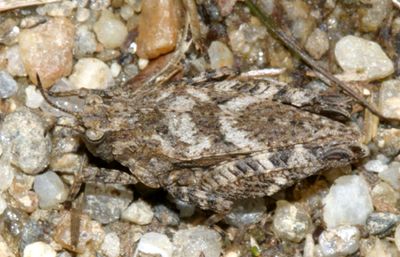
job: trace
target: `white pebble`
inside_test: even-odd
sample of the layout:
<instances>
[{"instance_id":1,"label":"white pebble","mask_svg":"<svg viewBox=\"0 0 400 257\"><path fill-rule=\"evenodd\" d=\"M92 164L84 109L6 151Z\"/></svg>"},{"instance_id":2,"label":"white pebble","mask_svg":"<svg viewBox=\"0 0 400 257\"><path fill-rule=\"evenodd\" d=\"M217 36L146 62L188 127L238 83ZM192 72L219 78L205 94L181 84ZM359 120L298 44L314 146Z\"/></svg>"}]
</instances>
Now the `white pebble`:
<instances>
[{"instance_id":1,"label":"white pebble","mask_svg":"<svg viewBox=\"0 0 400 257\"><path fill-rule=\"evenodd\" d=\"M147 67L147 66L149 62L149 61L148 59L144 59L140 58L138 61L138 66L140 70L142 70Z\"/></svg>"},{"instance_id":2,"label":"white pebble","mask_svg":"<svg viewBox=\"0 0 400 257\"><path fill-rule=\"evenodd\" d=\"M150 232L145 234L141 237L136 250L133 256L134 257L136 257L141 256L139 252L150 254L159 255L162 257L172 257L173 250L173 246L169 239L166 235L159 233L154 232Z\"/></svg>"},{"instance_id":3,"label":"white pebble","mask_svg":"<svg viewBox=\"0 0 400 257\"><path fill-rule=\"evenodd\" d=\"M28 107L33 109L38 108L41 106L44 101L44 99L41 93L37 90L35 86L31 85L25 89L26 98L24 99L26 100L25 105Z\"/></svg>"},{"instance_id":4,"label":"white pebble","mask_svg":"<svg viewBox=\"0 0 400 257\"><path fill-rule=\"evenodd\" d=\"M111 65L110 69L111 69L112 76L115 78L116 77L120 74L122 68L118 63L114 62Z\"/></svg>"},{"instance_id":5,"label":"white pebble","mask_svg":"<svg viewBox=\"0 0 400 257\"><path fill-rule=\"evenodd\" d=\"M120 256L120 240L117 234L118 233L112 232L111 233L107 233L104 238L103 242L101 246L101 250L104 255L108 257L116 257Z\"/></svg>"},{"instance_id":6,"label":"white pebble","mask_svg":"<svg viewBox=\"0 0 400 257\"><path fill-rule=\"evenodd\" d=\"M219 234L215 231L205 227L201 226L191 228L177 231L174 236L173 241L175 248L173 257L177 257L200 256L202 252L205 257L219 257L222 251L221 238Z\"/></svg>"},{"instance_id":7,"label":"white pebble","mask_svg":"<svg viewBox=\"0 0 400 257\"><path fill-rule=\"evenodd\" d=\"M380 88L379 97L379 106L382 113L385 117L393 118L397 118L397 120L400 116L400 80L396 79L392 79L394 80L387 80L382 83Z\"/></svg>"},{"instance_id":8,"label":"white pebble","mask_svg":"<svg viewBox=\"0 0 400 257\"><path fill-rule=\"evenodd\" d=\"M55 172L49 171L35 177L34 183L33 187L38 196L39 200L39 206L44 209L46 209L54 207L58 204L63 202L67 199L68 195L68 191L67 191L66 187L59 176Z\"/></svg>"},{"instance_id":9,"label":"white pebble","mask_svg":"<svg viewBox=\"0 0 400 257\"><path fill-rule=\"evenodd\" d=\"M96 34L99 41L107 48L114 48L119 47L123 44L125 39L128 34L127 28L126 28L125 24L120 21L113 13L107 10L103 10L100 19L96 22L94 26L94 30Z\"/></svg>"},{"instance_id":10,"label":"white pebble","mask_svg":"<svg viewBox=\"0 0 400 257\"><path fill-rule=\"evenodd\" d=\"M145 225L150 224L153 218L154 214L150 206L145 202L141 200L137 200L139 201L134 202L126 209L122 212L121 218L124 220L132 222L136 224L143 225Z\"/></svg>"},{"instance_id":11,"label":"white pebble","mask_svg":"<svg viewBox=\"0 0 400 257\"><path fill-rule=\"evenodd\" d=\"M80 6L77 10L76 15L76 19L77 21L82 23L86 21L90 18L90 10L86 8L82 8Z\"/></svg>"},{"instance_id":12,"label":"white pebble","mask_svg":"<svg viewBox=\"0 0 400 257\"><path fill-rule=\"evenodd\" d=\"M385 156L381 154L379 154L375 160L371 160L367 162L364 166L364 167L367 171L379 173L387 169L388 165L387 165L390 160Z\"/></svg>"},{"instance_id":13,"label":"white pebble","mask_svg":"<svg viewBox=\"0 0 400 257\"><path fill-rule=\"evenodd\" d=\"M331 187L329 192L323 200L324 205L323 210L323 218L328 228L333 228L340 225L364 225L368 216L373 210L372 200L371 199L367 182L362 177L355 175L351 175L349 176L342 176L335 180L335 184Z\"/></svg>"},{"instance_id":14,"label":"white pebble","mask_svg":"<svg viewBox=\"0 0 400 257\"><path fill-rule=\"evenodd\" d=\"M338 63L345 73L339 77L347 80L366 81L370 81L385 78L394 72L394 66L392 61L387 56L380 46L380 45L372 41L350 35L342 38L338 41L335 47L335 56Z\"/></svg>"},{"instance_id":15,"label":"white pebble","mask_svg":"<svg viewBox=\"0 0 400 257\"><path fill-rule=\"evenodd\" d=\"M0 196L0 215L2 214L7 207L7 203L3 197L2 196L1 194Z\"/></svg>"},{"instance_id":16,"label":"white pebble","mask_svg":"<svg viewBox=\"0 0 400 257\"><path fill-rule=\"evenodd\" d=\"M305 238L304 246L303 251L303 257L314 257L315 247L315 242L314 242L312 234L307 234Z\"/></svg>"},{"instance_id":17,"label":"white pebble","mask_svg":"<svg viewBox=\"0 0 400 257\"><path fill-rule=\"evenodd\" d=\"M395 161L391 163L390 164L387 169L381 172L378 176L383 180L391 185L394 189L399 190L400 188L400 162L397 162Z\"/></svg>"},{"instance_id":18,"label":"white pebble","mask_svg":"<svg viewBox=\"0 0 400 257\"><path fill-rule=\"evenodd\" d=\"M23 252L23 257L55 257L56 255L56 251L49 245L43 242L34 242L36 243L32 243L26 246Z\"/></svg>"},{"instance_id":19,"label":"white pebble","mask_svg":"<svg viewBox=\"0 0 400 257\"><path fill-rule=\"evenodd\" d=\"M379 160L369 160L364 166L365 169L370 172L374 172L379 173L387 169L388 165L387 165L383 163Z\"/></svg>"},{"instance_id":20,"label":"white pebble","mask_svg":"<svg viewBox=\"0 0 400 257\"><path fill-rule=\"evenodd\" d=\"M323 231L319 237L319 243L320 249L324 257L337 257L346 256L353 253L357 251L359 247L360 233L358 228L350 226L342 226L344 227L339 227L335 229L330 229Z\"/></svg>"},{"instance_id":21,"label":"white pebble","mask_svg":"<svg viewBox=\"0 0 400 257\"><path fill-rule=\"evenodd\" d=\"M232 53L230 49L223 43L219 41L213 41L210 45L208 49L208 55L210 59L210 64L212 69L219 69L223 67L226 67L230 68L233 66L234 62L234 58Z\"/></svg>"},{"instance_id":22,"label":"white pebble","mask_svg":"<svg viewBox=\"0 0 400 257\"><path fill-rule=\"evenodd\" d=\"M114 82L110 68L106 64L100 60L95 58L82 58L75 64L73 72L69 78L69 80L73 86L77 89L81 88L96 89L105 89L114 85Z\"/></svg>"},{"instance_id":23,"label":"white pebble","mask_svg":"<svg viewBox=\"0 0 400 257\"><path fill-rule=\"evenodd\" d=\"M304 239L307 234L311 232L312 226L311 218L307 212L295 205L283 200L277 201L277 207L273 219L273 229L279 238L292 241L299 242Z\"/></svg>"},{"instance_id":24,"label":"white pebble","mask_svg":"<svg viewBox=\"0 0 400 257\"><path fill-rule=\"evenodd\" d=\"M14 168L8 163L6 161L2 160L0 163L0 168L1 166L0 173L0 192L2 192L8 189L11 185L14 179L15 173L16 172Z\"/></svg>"},{"instance_id":25,"label":"white pebble","mask_svg":"<svg viewBox=\"0 0 400 257\"><path fill-rule=\"evenodd\" d=\"M123 5L120 9L120 14L123 19L127 21L130 18L134 15L134 11L132 7L129 5Z\"/></svg>"}]
</instances>

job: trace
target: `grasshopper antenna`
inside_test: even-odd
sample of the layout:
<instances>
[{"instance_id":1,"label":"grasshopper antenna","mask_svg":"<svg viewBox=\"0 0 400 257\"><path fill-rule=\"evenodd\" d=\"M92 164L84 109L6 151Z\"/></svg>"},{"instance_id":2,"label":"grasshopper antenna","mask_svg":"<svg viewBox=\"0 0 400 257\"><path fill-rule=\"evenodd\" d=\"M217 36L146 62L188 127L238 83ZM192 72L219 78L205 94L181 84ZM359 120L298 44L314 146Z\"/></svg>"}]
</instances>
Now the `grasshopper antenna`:
<instances>
[{"instance_id":1,"label":"grasshopper antenna","mask_svg":"<svg viewBox=\"0 0 400 257\"><path fill-rule=\"evenodd\" d=\"M62 107L53 102L52 101L48 96L48 94L46 93L42 83L40 79L40 77L38 73L36 73L37 83L38 81L38 87L40 92L44 99L48 104L54 108L71 115L75 117L80 123L81 119L81 116L77 113Z\"/></svg>"}]
</instances>

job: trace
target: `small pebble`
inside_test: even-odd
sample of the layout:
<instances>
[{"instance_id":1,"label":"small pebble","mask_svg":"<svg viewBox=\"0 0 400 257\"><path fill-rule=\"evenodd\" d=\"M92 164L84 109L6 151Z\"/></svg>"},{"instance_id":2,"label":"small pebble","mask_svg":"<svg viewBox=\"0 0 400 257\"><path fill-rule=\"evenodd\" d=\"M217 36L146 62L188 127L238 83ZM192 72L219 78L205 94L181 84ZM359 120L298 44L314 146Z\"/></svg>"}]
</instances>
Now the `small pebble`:
<instances>
[{"instance_id":1,"label":"small pebble","mask_svg":"<svg viewBox=\"0 0 400 257\"><path fill-rule=\"evenodd\" d=\"M152 59L172 51L176 46L181 25L180 23L179 14L180 8L176 0L147 0L142 2L142 10L139 19L137 43L137 55L143 59ZM162 26L162 30L158 29Z\"/></svg>"},{"instance_id":2,"label":"small pebble","mask_svg":"<svg viewBox=\"0 0 400 257\"><path fill-rule=\"evenodd\" d=\"M149 62L149 61L148 59L144 59L140 58L138 61L138 66L140 70L142 70L146 68Z\"/></svg>"},{"instance_id":3,"label":"small pebble","mask_svg":"<svg viewBox=\"0 0 400 257\"><path fill-rule=\"evenodd\" d=\"M8 189L11 185L14 179L15 173L16 172L15 168L8 163L8 161L0 161L0 166L2 167L0 170L0 192L2 192Z\"/></svg>"},{"instance_id":4,"label":"small pebble","mask_svg":"<svg viewBox=\"0 0 400 257\"><path fill-rule=\"evenodd\" d=\"M263 198L256 198L254 199L249 199L236 201L233 206L231 211L225 217L224 221L228 224L238 227L243 227L252 224L258 223L262 218L266 212L266 208L265 203Z\"/></svg>"},{"instance_id":5,"label":"small pebble","mask_svg":"<svg viewBox=\"0 0 400 257\"><path fill-rule=\"evenodd\" d=\"M103 224L107 224L119 219L123 210L126 209L129 204L133 199L133 192L126 187L122 185L116 185L110 184L106 185L94 184L88 184L85 188L85 213L89 214L93 219Z\"/></svg>"},{"instance_id":6,"label":"small pebble","mask_svg":"<svg viewBox=\"0 0 400 257\"><path fill-rule=\"evenodd\" d=\"M142 200L138 200L129 205L129 207L122 212L122 214L121 218L124 220L132 222L139 225L145 225L150 224L153 218L154 214L149 204L148 204Z\"/></svg>"},{"instance_id":7,"label":"small pebble","mask_svg":"<svg viewBox=\"0 0 400 257\"><path fill-rule=\"evenodd\" d=\"M38 196L39 200L39 206L44 209L47 209L55 207L60 203L64 202L68 196L68 191L66 187L58 175L52 171L48 171L35 177L34 185L33 187Z\"/></svg>"},{"instance_id":8,"label":"small pebble","mask_svg":"<svg viewBox=\"0 0 400 257\"><path fill-rule=\"evenodd\" d=\"M36 242L26 246L23 252L23 257L56 257L56 251L49 245L43 242Z\"/></svg>"},{"instance_id":9,"label":"small pebble","mask_svg":"<svg viewBox=\"0 0 400 257\"><path fill-rule=\"evenodd\" d=\"M11 161L14 165L20 168L24 172L28 174L36 174L44 170L44 168L49 164L49 157L51 150L51 145L50 138L47 134L42 119L27 108L22 108L6 116L1 126L1 130L2 140L7 140L8 144L3 146L3 152L10 152L12 156Z\"/></svg>"},{"instance_id":10,"label":"small pebble","mask_svg":"<svg viewBox=\"0 0 400 257\"><path fill-rule=\"evenodd\" d=\"M381 239L375 238L373 245L368 250L364 256L367 257L395 257L399 254L395 246L390 242Z\"/></svg>"},{"instance_id":11,"label":"small pebble","mask_svg":"<svg viewBox=\"0 0 400 257\"><path fill-rule=\"evenodd\" d=\"M16 82L10 74L6 71L0 71L0 98L8 98L15 94L17 92L18 88L17 82Z\"/></svg>"},{"instance_id":12,"label":"small pebble","mask_svg":"<svg viewBox=\"0 0 400 257\"><path fill-rule=\"evenodd\" d=\"M387 169L381 172L378 176L384 181L390 184L394 189L399 190L400 188L400 162L395 161L391 163L390 163Z\"/></svg>"},{"instance_id":13,"label":"small pebble","mask_svg":"<svg viewBox=\"0 0 400 257\"><path fill-rule=\"evenodd\" d=\"M10 234L13 236L20 236L23 231L26 224L28 220L28 217L26 213L22 211L15 208L9 206L7 209L5 209L2 215L2 222L7 225L8 230L5 230Z\"/></svg>"},{"instance_id":14,"label":"small pebble","mask_svg":"<svg viewBox=\"0 0 400 257\"><path fill-rule=\"evenodd\" d=\"M79 7L76 12L76 20L81 23L85 22L86 21L90 18L90 10L86 8L83 8Z\"/></svg>"},{"instance_id":15,"label":"small pebble","mask_svg":"<svg viewBox=\"0 0 400 257\"><path fill-rule=\"evenodd\" d=\"M393 211L397 209L397 204L400 199L400 193L392 188L390 185L384 182L380 182L374 186L371 192L371 195L373 202L376 211Z\"/></svg>"},{"instance_id":16,"label":"small pebble","mask_svg":"<svg viewBox=\"0 0 400 257\"><path fill-rule=\"evenodd\" d=\"M40 92L35 86L31 85L27 87L26 86L25 93L26 96L25 101L25 105L28 107L33 109L38 108L43 104L44 100L44 99L41 93Z\"/></svg>"},{"instance_id":17,"label":"small pebble","mask_svg":"<svg viewBox=\"0 0 400 257\"><path fill-rule=\"evenodd\" d=\"M114 78L118 76L120 73L122 68L121 65L117 64L119 63L113 62L111 65L110 70L111 68L111 73Z\"/></svg>"},{"instance_id":18,"label":"small pebble","mask_svg":"<svg viewBox=\"0 0 400 257\"><path fill-rule=\"evenodd\" d=\"M357 227L347 226L341 226L343 227L338 227L334 229L330 229L323 231L319 237L318 241L320 249L324 257L337 257L346 256L350 254L354 253L359 249L360 232Z\"/></svg>"},{"instance_id":19,"label":"small pebble","mask_svg":"<svg viewBox=\"0 0 400 257\"><path fill-rule=\"evenodd\" d=\"M335 50L335 56L338 63L344 71L344 74L340 75L340 79L360 81L371 81L385 78L394 72L394 66L392 61L387 56L379 44L359 37L349 35L342 38L336 43Z\"/></svg>"},{"instance_id":20,"label":"small pebble","mask_svg":"<svg viewBox=\"0 0 400 257\"><path fill-rule=\"evenodd\" d=\"M173 254L173 250L174 248L168 237L166 235L154 232L150 232L145 234L141 237L134 254L133 257L135 257L144 256L141 253L158 256L165 257L173 257L171 256L178 257L174 255ZM192 255L187 255L190 256Z\"/></svg>"},{"instance_id":21,"label":"small pebble","mask_svg":"<svg viewBox=\"0 0 400 257\"><path fill-rule=\"evenodd\" d=\"M208 55L210 59L210 64L212 69L219 69L223 67L225 67L232 68L234 64L234 58L232 53L230 49L223 43L219 41L212 41L208 49Z\"/></svg>"},{"instance_id":22,"label":"small pebble","mask_svg":"<svg viewBox=\"0 0 400 257\"><path fill-rule=\"evenodd\" d=\"M9 187L9 192L12 196L12 197L15 201L15 207L28 213L32 213L33 212L37 209L39 200L38 201L38 196L35 192L31 191L30 192L31 187L30 183L28 187L22 183L19 183L15 181L14 182L10 188Z\"/></svg>"},{"instance_id":23,"label":"small pebble","mask_svg":"<svg viewBox=\"0 0 400 257\"><path fill-rule=\"evenodd\" d=\"M379 151L388 156L393 156L398 155L396 154L400 152L400 129L394 128L379 128L376 136L374 140L379 148ZM393 114L388 114L390 115L394 114L392 113Z\"/></svg>"},{"instance_id":24,"label":"small pebble","mask_svg":"<svg viewBox=\"0 0 400 257\"><path fill-rule=\"evenodd\" d=\"M55 18L47 20L47 22L30 29L22 30L19 36L19 44L23 63L31 81L37 84L36 74L39 74L42 84L45 88L49 88L53 84L62 77L71 74L73 59L72 49L73 51L74 35L75 31L74 26L70 20L66 18Z\"/></svg>"},{"instance_id":25,"label":"small pebble","mask_svg":"<svg viewBox=\"0 0 400 257\"><path fill-rule=\"evenodd\" d=\"M30 219L24 226L21 235L20 234L21 240L21 248L25 248L26 246L35 242L44 240L45 236L45 225L41 222L36 221L32 219Z\"/></svg>"},{"instance_id":26,"label":"small pebble","mask_svg":"<svg viewBox=\"0 0 400 257\"><path fill-rule=\"evenodd\" d=\"M76 57L81 57L91 55L97 50L97 44L98 44L94 33L85 25L82 25L77 27L75 35L74 49L74 53Z\"/></svg>"},{"instance_id":27,"label":"small pebble","mask_svg":"<svg viewBox=\"0 0 400 257\"><path fill-rule=\"evenodd\" d=\"M327 33L317 28L310 34L310 35L307 40L305 46L305 48L310 55L315 59L320 59L329 49L329 39Z\"/></svg>"},{"instance_id":28,"label":"small pebble","mask_svg":"<svg viewBox=\"0 0 400 257\"><path fill-rule=\"evenodd\" d=\"M265 64L266 60L264 53L265 49L264 48L267 35L267 31L265 27L259 24L253 24L245 23L241 24L238 28L233 24L228 23L228 30L229 44L234 53L244 59L251 63L261 64Z\"/></svg>"},{"instance_id":29,"label":"small pebble","mask_svg":"<svg viewBox=\"0 0 400 257\"><path fill-rule=\"evenodd\" d=\"M91 220L89 216L84 214L80 214L82 215L78 216L80 222L80 226L78 239L77 252L83 252L88 249L88 250L94 247L99 248L104 240L105 234L103 227L98 222ZM61 218L52 234L55 241L56 242L65 248L71 249L71 217L70 212L64 212Z\"/></svg>"},{"instance_id":30,"label":"small pebble","mask_svg":"<svg viewBox=\"0 0 400 257\"><path fill-rule=\"evenodd\" d=\"M387 169L389 161L390 161L387 157L381 154L379 154L376 159L369 160L364 166L364 167L367 171L379 173Z\"/></svg>"},{"instance_id":31,"label":"small pebble","mask_svg":"<svg viewBox=\"0 0 400 257\"><path fill-rule=\"evenodd\" d=\"M2 196L1 194L0 197L0 217L4 211L7 207L7 203Z\"/></svg>"},{"instance_id":32,"label":"small pebble","mask_svg":"<svg viewBox=\"0 0 400 257\"><path fill-rule=\"evenodd\" d=\"M18 45L16 45L9 48L7 48L5 56L7 60L7 71L13 76L20 76L22 77L27 75L24 64L22 60L20 48Z\"/></svg>"},{"instance_id":33,"label":"small pebble","mask_svg":"<svg viewBox=\"0 0 400 257\"><path fill-rule=\"evenodd\" d=\"M139 72L139 71L138 67L134 64L129 64L124 67L124 72L127 78L128 79L132 78L138 74Z\"/></svg>"},{"instance_id":34,"label":"small pebble","mask_svg":"<svg viewBox=\"0 0 400 257\"><path fill-rule=\"evenodd\" d=\"M42 15L48 14L46 15L50 16L59 17L64 17L71 16L73 11L76 7L76 3L72 1L61 1L63 2L55 3L51 3L41 6L37 8L37 12Z\"/></svg>"},{"instance_id":35,"label":"small pebble","mask_svg":"<svg viewBox=\"0 0 400 257\"><path fill-rule=\"evenodd\" d=\"M119 257L120 255L120 240L117 234L118 233L112 232L111 233L107 233L105 236L101 246L101 250L104 255L108 257Z\"/></svg>"},{"instance_id":36,"label":"small pebble","mask_svg":"<svg viewBox=\"0 0 400 257\"><path fill-rule=\"evenodd\" d=\"M303 253L303 257L314 257L315 247L315 243L312 234L307 234L305 238Z\"/></svg>"},{"instance_id":37,"label":"small pebble","mask_svg":"<svg viewBox=\"0 0 400 257\"><path fill-rule=\"evenodd\" d=\"M69 174L74 174L80 170L82 163L82 156L74 153L65 153L67 154L63 154L60 156L53 156L53 157L50 162L50 165L49 165L52 170Z\"/></svg>"},{"instance_id":38,"label":"small pebble","mask_svg":"<svg viewBox=\"0 0 400 257\"><path fill-rule=\"evenodd\" d=\"M114 85L114 82L110 68L106 64L100 60L95 58L82 58L75 64L73 72L69 78L69 80L73 86L77 89L81 88L96 89L105 89Z\"/></svg>"},{"instance_id":39,"label":"small pebble","mask_svg":"<svg viewBox=\"0 0 400 257\"><path fill-rule=\"evenodd\" d=\"M222 247L221 238L219 234L215 231L205 227L201 226L191 228L177 231L173 238L173 243L175 247L174 253L174 257L200 256L201 256L202 252L204 257L219 257L222 251Z\"/></svg>"},{"instance_id":40,"label":"small pebble","mask_svg":"<svg viewBox=\"0 0 400 257\"><path fill-rule=\"evenodd\" d=\"M360 23L360 28L365 32L377 32L381 27L385 20L385 19L392 8L392 1L388 0L371 0L373 1L363 2L364 3L368 3L366 7L360 9L359 12L361 15Z\"/></svg>"},{"instance_id":41,"label":"small pebble","mask_svg":"<svg viewBox=\"0 0 400 257\"><path fill-rule=\"evenodd\" d=\"M400 116L400 80L385 80L381 85L379 95L379 107L381 112L385 117L392 118L397 118L397 120Z\"/></svg>"},{"instance_id":42,"label":"small pebble","mask_svg":"<svg viewBox=\"0 0 400 257\"><path fill-rule=\"evenodd\" d=\"M329 229L342 225L364 225L369 214L372 213L373 209L372 201L369 192L369 188L367 182L362 177L355 175L350 175L348 176L342 176L335 180L335 184L331 187L327 196L323 200L324 205L323 210L323 219Z\"/></svg>"},{"instance_id":43,"label":"small pebble","mask_svg":"<svg viewBox=\"0 0 400 257\"><path fill-rule=\"evenodd\" d=\"M99 41L107 48L116 48L121 46L124 42L126 37L127 37L128 33L127 29L123 22L122 22L111 12L107 10L103 10L99 19L94 26L94 30Z\"/></svg>"},{"instance_id":44,"label":"small pebble","mask_svg":"<svg viewBox=\"0 0 400 257\"><path fill-rule=\"evenodd\" d=\"M392 213L379 213L375 212L370 214L366 222L366 226L368 231L371 235L384 236L385 236L391 233L396 224L400 221L400 216Z\"/></svg>"},{"instance_id":45,"label":"small pebble","mask_svg":"<svg viewBox=\"0 0 400 257\"><path fill-rule=\"evenodd\" d=\"M178 215L167 207L163 205L159 204L154 207L154 215L159 222L164 225L171 226L178 226L180 223L180 219Z\"/></svg>"},{"instance_id":46,"label":"small pebble","mask_svg":"<svg viewBox=\"0 0 400 257\"><path fill-rule=\"evenodd\" d=\"M398 226L397 224L397 228L396 226L394 237L396 246L397 246L398 251L400 251L400 223Z\"/></svg>"},{"instance_id":47,"label":"small pebble","mask_svg":"<svg viewBox=\"0 0 400 257\"><path fill-rule=\"evenodd\" d=\"M2 236L0 236L0 257L16 257L12 250L10 248L9 243L8 243L4 240Z\"/></svg>"},{"instance_id":48,"label":"small pebble","mask_svg":"<svg viewBox=\"0 0 400 257\"><path fill-rule=\"evenodd\" d=\"M307 234L311 232L312 226L311 218L308 213L304 210L295 205L283 200L277 201L277 207L273 219L273 229L279 238L296 242L299 242L304 239Z\"/></svg>"},{"instance_id":49,"label":"small pebble","mask_svg":"<svg viewBox=\"0 0 400 257\"><path fill-rule=\"evenodd\" d=\"M195 213L196 207L195 205L192 205L185 202L181 201L177 199L174 199L174 201L178 210L180 211L179 215L181 218L185 218L190 217Z\"/></svg>"},{"instance_id":50,"label":"small pebble","mask_svg":"<svg viewBox=\"0 0 400 257\"><path fill-rule=\"evenodd\" d=\"M127 21L128 20L134 15L134 11L132 7L129 5L123 5L120 10L120 14L123 19Z\"/></svg>"}]
</instances>

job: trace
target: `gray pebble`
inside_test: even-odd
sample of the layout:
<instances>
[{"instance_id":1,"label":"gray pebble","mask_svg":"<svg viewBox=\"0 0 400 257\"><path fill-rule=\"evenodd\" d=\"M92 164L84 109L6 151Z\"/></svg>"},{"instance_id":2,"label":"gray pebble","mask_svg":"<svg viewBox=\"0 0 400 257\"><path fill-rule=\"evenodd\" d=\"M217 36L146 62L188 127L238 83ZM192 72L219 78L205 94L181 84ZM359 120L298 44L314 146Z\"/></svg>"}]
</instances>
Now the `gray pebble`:
<instances>
[{"instance_id":1,"label":"gray pebble","mask_svg":"<svg viewBox=\"0 0 400 257\"><path fill-rule=\"evenodd\" d=\"M28 245L35 242L40 241L44 241L44 229L43 224L36 222L38 221L30 220L23 228L21 235L21 242L20 249L22 250Z\"/></svg>"},{"instance_id":2,"label":"gray pebble","mask_svg":"<svg viewBox=\"0 0 400 257\"><path fill-rule=\"evenodd\" d=\"M400 222L400 216L392 213L384 212L379 212L381 213L374 212L376 213L371 213L367 219L366 225L367 229L371 235L376 235L382 237L387 235L390 234L395 227L398 222Z\"/></svg>"},{"instance_id":3,"label":"gray pebble","mask_svg":"<svg viewBox=\"0 0 400 257\"><path fill-rule=\"evenodd\" d=\"M165 206L161 204L154 206L154 214L157 220L164 225L171 226L178 226L180 222L180 218L179 218L178 214L177 214Z\"/></svg>"},{"instance_id":4,"label":"gray pebble","mask_svg":"<svg viewBox=\"0 0 400 257\"><path fill-rule=\"evenodd\" d=\"M5 71L0 71L0 98L8 98L15 94L16 93L18 88L17 83L9 73Z\"/></svg>"},{"instance_id":5,"label":"gray pebble","mask_svg":"<svg viewBox=\"0 0 400 257\"><path fill-rule=\"evenodd\" d=\"M85 212L90 215L93 219L103 224L107 224L119 219L123 210L127 208L129 204L133 199L133 192L126 187L121 185L110 185L88 184L85 189Z\"/></svg>"},{"instance_id":6,"label":"gray pebble","mask_svg":"<svg viewBox=\"0 0 400 257\"><path fill-rule=\"evenodd\" d=\"M255 199L249 199L237 201L233 206L232 210L225 218L225 222L233 226L239 227L257 223L261 220L263 216L266 211L265 203L263 198L257 198Z\"/></svg>"},{"instance_id":7,"label":"gray pebble","mask_svg":"<svg viewBox=\"0 0 400 257\"><path fill-rule=\"evenodd\" d=\"M11 163L19 168L24 172L28 174L37 174L45 169L49 162L49 157L51 150L51 145L50 138L47 134L43 121L40 117L27 108L22 108L6 116L0 130L1 139L3 148L3 154L11 154Z\"/></svg>"},{"instance_id":8,"label":"gray pebble","mask_svg":"<svg viewBox=\"0 0 400 257\"><path fill-rule=\"evenodd\" d=\"M222 247L221 238L219 234L215 231L205 227L201 226L191 228L177 231L173 238L173 243L175 247L174 256L175 257L200 256L211 257L219 257L222 251Z\"/></svg>"}]
</instances>

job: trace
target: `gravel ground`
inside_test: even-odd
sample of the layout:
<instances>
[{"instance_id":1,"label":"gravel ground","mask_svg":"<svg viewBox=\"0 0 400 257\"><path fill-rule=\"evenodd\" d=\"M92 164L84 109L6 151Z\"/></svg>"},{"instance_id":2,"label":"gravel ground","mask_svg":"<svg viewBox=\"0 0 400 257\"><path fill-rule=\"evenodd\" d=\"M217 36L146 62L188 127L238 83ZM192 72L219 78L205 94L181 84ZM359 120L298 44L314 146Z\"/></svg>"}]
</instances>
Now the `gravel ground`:
<instances>
[{"instance_id":1,"label":"gravel ground","mask_svg":"<svg viewBox=\"0 0 400 257\"><path fill-rule=\"evenodd\" d=\"M92 157L83 146L80 137L75 133L73 117L50 106L36 87L38 73L45 89L60 92L85 88L103 90L127 83L139 85L156 74L159 69L178 57L181 64L178 76L193 77L203 72L224 67L246 71L265 69L271 78L287 84L300 85L319 90L327 87L310 68L273 38L257 18L253 17L243 3L232 0L198 0L195 5L183 4L178 0L120 0L22 1L0 0L0 257L68 257L74 255L70 224L80 225L79 234L76 251L78 256L131 257L147 256L178 257L291 256L318 257L363 256L373 257L400 256L400 130L397 124L382 124L375 116L358 106L353 107L352 125L361 127L364 135L363 141L369 148L371 155L355 165L327 171L307 179L273 196L236 202L231 213L215 225L207 226L207 220L212 214L169 198L164 191L124 185L87 184L70 204L68 197L73 187L73 181L84 165L105 165L102 161ZM400 52L400 3L396 0L327 0L260 0L259 4L319 64L379 107L386 117L400 119L400 82L397 78ZM83 102L75 96L51 99L64 108L76 112ZM182 40L187 21L189 16L191 45Z\"/></svg>"}]
</instances>

